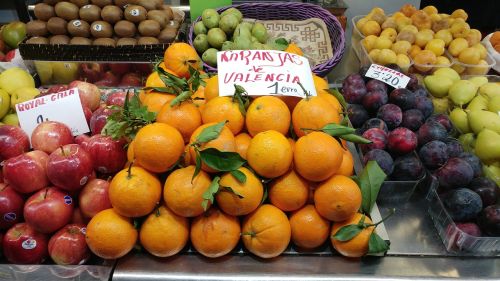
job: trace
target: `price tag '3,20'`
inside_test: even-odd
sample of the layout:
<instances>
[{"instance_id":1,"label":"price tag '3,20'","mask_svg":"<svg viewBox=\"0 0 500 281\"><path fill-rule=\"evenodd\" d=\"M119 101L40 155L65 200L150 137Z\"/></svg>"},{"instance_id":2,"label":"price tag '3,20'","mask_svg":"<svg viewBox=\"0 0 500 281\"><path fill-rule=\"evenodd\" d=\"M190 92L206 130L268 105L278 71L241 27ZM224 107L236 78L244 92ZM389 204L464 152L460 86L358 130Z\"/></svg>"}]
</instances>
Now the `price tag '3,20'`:
<instances>
[{"instance_id":1,"label":"price tag '3,20'","mask_svg":"<svg viewBox=\"0 0 500 281\"><path fill-rule=\"evenodd\" d=\"M410 78L402 73L387 67L375 64L371 64L365 75L366 76L383 82L395 88L405 88L409 82Z\"/></svg>"}]
</instances>

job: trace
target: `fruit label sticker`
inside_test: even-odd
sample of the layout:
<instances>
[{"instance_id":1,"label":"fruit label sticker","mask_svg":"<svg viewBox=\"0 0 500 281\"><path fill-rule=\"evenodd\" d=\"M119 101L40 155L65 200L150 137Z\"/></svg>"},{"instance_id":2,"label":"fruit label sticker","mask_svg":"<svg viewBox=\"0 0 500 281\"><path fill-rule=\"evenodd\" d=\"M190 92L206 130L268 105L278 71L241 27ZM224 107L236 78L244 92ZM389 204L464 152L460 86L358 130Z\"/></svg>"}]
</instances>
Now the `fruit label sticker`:
<instances>
[{"instance_id":1,"label":"fruit label sticker","mask_svg":"<svg viewBox=\"0 0 500 281\"><path fill-rule=\"evenodd\" d=\"M270 50L235 50L218 52L217 57L219 89L220 96L230 96L234 95L235 89L234 85L242 86L246 90L249 95L257 96L270 95L303 97L307 96L304 91L308 91L309 95L316 96L316 93L310 66L307 58L286 52Z\"/></svg>"},{"instance_id":2,"label":"fruit label sticker","mask_svg":"<svg viewBox=\"0 0 500 281\"><path fill-rule=\"evenodd\" d=\"M80 98L78 88L73 88L68 90L44 96L17 104L16 107L21 128L30 136L37 125L40 123L48 120L61 122L67 125L71 130L74 136L80 135L90 131L84 113Z\"/></svg>"},{"instance_id":3,"label":"fruit label sticker","mask_svg":"<svg viewBox=\"0 0 500 281\"><path fill-rule=\"evenodd\" d=\"M17 217L16 213L12 212L10 212L5 214L4 214L3 218L5 219L3 220L10 222L10 221L14 221Z\"/></svg>"},{"instance_id":4,"label":"fruit label sticker","mask_svg":"<svg viewBox=\"0 0 500 281\"><path fill-rule=\"evenodd\" d=\"M75 20L74 22L73 20L73 24L76 28L77 27L81 26L81 21L79 20Z\"/></svg>"},{"instance_id":5,"label":"fruit label sticker","mask_svg":"<svg viewBox=\"0 0 500 281\"><path fill-rule=\"evenodd\" d=\"M68 195L64 196L64 203L68 205L71 205L72 203L72 197Z\"/></svg>"},{"instance_id":6,"label":"fruit label sticker","mask_svg":"<svg viewBox=\"0 0 500 281\"><path fill-rule=\"evenodd\" d=\"M366 76L383 82L395 88L405 88L409 82L410 78L402 73L387 67L376 64L371 64L365 75Z\"/></svg>"},{"instance_id":7,"label":"fruit label sticker","mask_svg":"<svg viewBox=\"0 0 500 281\"><path fill-rule=\"evenodd\" d=\"M36 248L37 244L36 240L30 238L25 240L24 240L21 245L23 249L30 250Z\"/></svg>"},{"instance_id":8,"label":"fruit label sticker","mask_svg":"<svg viewBox=\"0 0 500 281\"><path fill-rule=\"evenodd\" d=\"M130 11L130 15L135 16L139 16L140 14L140 13L139 9L133 9Z\"/></svg>"},{"instance_id":9,"label":"fruit label sticker","mask_svg":"<svg viewBox=\"0 0 500 281\"><path fill-rule=\"evenodd\" d=\"M93 29L98 32L100 32L102 29L102 25L101 24L98 24L94 25Z\"/></svg>"}]
</instances>

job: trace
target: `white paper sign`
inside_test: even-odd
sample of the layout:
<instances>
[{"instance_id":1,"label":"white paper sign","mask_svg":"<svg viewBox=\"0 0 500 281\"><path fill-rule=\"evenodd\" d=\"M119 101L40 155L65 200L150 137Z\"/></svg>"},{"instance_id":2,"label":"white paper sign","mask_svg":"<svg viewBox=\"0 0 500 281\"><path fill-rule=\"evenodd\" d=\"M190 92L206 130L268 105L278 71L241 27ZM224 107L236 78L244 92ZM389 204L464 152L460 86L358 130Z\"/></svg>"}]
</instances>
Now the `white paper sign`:
<instances>
[{"instance_id":1,"label":"white paper sign","mask_svg":"<svg viewBox=\"0 0 500 281\"><path fill-rule=\"evenodd\" d=\"M387 67L376 64L371 64L365 75L367 77L373 78L377 80L381 81L395 88L405 88L409 82L410 78L402 73Z\"/></svg>"},{"instance_id":2,"label":"white paper sign","mask_svg":"<svg viewBox=\"0 0 500 281\"><path fill-rule=\"evenodd\" d=\"M57 121L66 124L71 130L73 135L76 136L90 131L83 110L80 99L79 93L77 88L73 88L68 90L44 96L15 105L21 128L30 136L37 125L44 121Z\"/></svg>"},{"instance_id":3,"label":"white paper sign","mask_svg":"<svg viewBox=\"0 0 500 281\"><path fill-rule=\"evenodd\" d=\"M234 84L242 86L247 91L249 95L255 95L259 96L268 95L306 97L304 90L300 87L299 82L312 96L316 96L316 93L309 62L305 57L281 51L267 50L236 50L232 51L217 52L219 91L220 96L233 96L235 91Z\"/></svg>"}]
</instances>

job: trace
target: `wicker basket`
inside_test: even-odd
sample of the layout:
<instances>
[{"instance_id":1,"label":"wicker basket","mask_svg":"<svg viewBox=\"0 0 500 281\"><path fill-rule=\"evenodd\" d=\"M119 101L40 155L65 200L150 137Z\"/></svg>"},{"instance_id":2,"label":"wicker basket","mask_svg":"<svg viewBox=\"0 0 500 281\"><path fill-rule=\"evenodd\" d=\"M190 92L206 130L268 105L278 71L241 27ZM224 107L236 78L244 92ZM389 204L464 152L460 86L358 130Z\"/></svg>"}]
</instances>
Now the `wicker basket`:
<instances>
[{"instance_id":1,"label":"wicker basket","mask_svg":"<svg viewBox=\"0 0 500 281\"><path fill-rule=\"evenodd\" d=\"M333 51L333 56L327 61L321 64L316 65L312 67L312 71L316 74L323 77L327 75L341 59L344 52L345 44L344 32L341 25L335 16L320 6L308 3L290 2L280 2L276 3L269 2L265 3L247 3L219 8L218 11L220 13L232 7L236 8L241 11L245 18L251 18L261 20L293 20L300 21L312 18L318 18L324 21L328 29ZM199 16L198 19L192 24L188 33L188 43L192 45L194 38L194 24L202 19ZM204 63L204 67L207 72L217 72L217 68L212 67Z\"/></svg>"}]
</instances>

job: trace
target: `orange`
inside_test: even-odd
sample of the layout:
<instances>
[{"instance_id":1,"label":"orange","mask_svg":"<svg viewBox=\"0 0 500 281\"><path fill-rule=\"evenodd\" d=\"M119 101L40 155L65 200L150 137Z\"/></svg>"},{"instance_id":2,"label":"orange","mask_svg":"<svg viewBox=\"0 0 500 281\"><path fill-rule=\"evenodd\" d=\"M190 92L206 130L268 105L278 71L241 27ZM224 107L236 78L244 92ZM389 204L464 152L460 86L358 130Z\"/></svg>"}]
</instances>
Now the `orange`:
<instances>
[{"instance_id":1,"label":"orange","mask_svg":"<svg viewBox=\"0 0 500 281\"><path fill-rule=\"evenodd\" d=\"M204 87L200 85L198 88L191 97L192 100L194 104L195 105L197 106L201 114L206 103L206 101L204 91Z\"/></svg>"},{"instance_id":2,"label":"orange","mask_svg":"<svg viewBox=\"0 0 500 281\"><path fill-rule=\"evenodd\" d=\"M302 98L298 97L290 96L280 96L279 98L285 103L290 111L291 112L292 112L296 105Z\"/></svg>"},{"instance_id":3,"label":"orange","mask_svg":"<svg viewBox=\"0 0 500 281\"><path fill-rule=\"evenodd\" d=\"M341 164L336 173L337 174L347 176L351 176L353 175L354 163L353 157L351 153L348 149L343 149L343 155Z\"/></svg>"},{"instance_id":4,"label":"orange","mask_svg":"<svg viewBox=\"0 0 500 281\"><path fill-rule=\"evenodd\" d=\"M145 126L138 131L134 140L133 148L135 159L138 165L152 172L159 173L164 172L171 168L180 158L184 150L184 142L182 136L177 129L167 124L157 122Z\"/></svg>"},{"instance_id":5,"label":"orange","mask_svg":"<svg viewBox=\"0 0 500 281\"><path fill-rule=\"evenodd\" d=\"M317 74L312 73L314 85L317 92L319 92L325 89L329 89L329 87L328 83L325 79L321 77L316 75Z\"/></svg>"},{"instance_id":6,"label":"orange","mask_svg":"<svg viewBox=\"0 0 500 281\"><path fill-rule=\"evenodd\" d=\"M308 184L305 180L298 175L292 170L290 170L285 174L273 180L270 184L270 188L268 192L268 195L271 203L283 211L294 211L302 207L306 202L308 198L309 189Z\"/></svg>"},{"instance_id":7,"label":"orange","mask_svg":"<svg viewBox=\"0 0 500 281\"><path fill-rule=\"evenodd\" d=\"M202 124L201 114L197 107L193 102L189 101L185 101L177 105L171 106L169 102L163 106L158 113L156 120L158 122L167 124L172 126L178 130L181 134L183 138L186 143L188 142L190 137L195 130Z\"/></svg>"},{"instance_id":8,"label":"orange","mask_svg":"<svg viewBox=\"0 0 500 281\"><path fill-rule=\"evenodd\" d=\"M117 173L110 182L109 191L109 199L116 212L123 216L132 217L140 217L149 214L155 207L161 199L161 185L158 179L147 171L140 167L130 167L130 169L126 168Z\"/></svg>"},{"instance_id":9,"label":"orange","mask_svg":"<svg viewBox=\"0 0 500 281\"><path fill-rule=\"evenodd\" d=\"M219 90L218 79L218 75L213 75L215 76L210 77L206 83L205 88L205 98L208 102L209 101L215 97L219 96Z\"/></svg>"},{"instance_id":10,"label":"orange","mask_svg":"<svg viewBox=\"0 0 500 281\"><path fill-rule=\"evenodd\" d=\"M135 157L133 147L133 140L128 144L127 149L127 161L130 162L134 161Z\"/></svg>"},{"instance_id":11,"label":"orange","mask_svg":"<svg viewBox=\"0 0 500 281\"><path fill-rule=\"evenodd\" d=\"M274 130L271 130L259 133L252 138L248 147L247 154L247 160L250 167L260 175L267 178L274 178L285 174L289 169L293 159L292 149L290 143L284 135Z\"/></svg>"},{"instance_id":12,"label":"orange","mask_svg":"<svg viewBox=\"0 0 500 281\"><path fill-rule=\"evenodd\" d=\"M131 219L120 215L111 208L102 211L98 213L91 219L87 225L85 234L86 242L91 251L98 256L104 259L115 259L123 257L132 250L136 242L138 234L132 223Z\"/></svg>"},{"instance_id":13,"label":"orange","mask_svg":"<svg viewBox=\"0 0 500 281\"><path fill-rule=\"evenodd\" d=\"M263 186L259 178L258 178L247 168L242 167L237 170L246 175L246 181L243 183L240 182L229 173L224 174L220 179L219 184L221 187L215 198L220 208L226 213L230 215L236 216L249 214L259 206L262 200L264 191ZM242 196L243 198L239 197L234 193L224 189L224 187L229 187L234 191Z\"/></svg>"},{"instance_id":14,"label":"orange","mask_svg":"<svg viewBox=\"0 0 500 281\"><path fill-rule=\"evenodd\" d=\"M314 74L313 75L313 79L316 91L318 96L319 96L326 99L339 113L342 112L342 107L339 101L331 94L327 90L330 88L328 82L324 79Z\"/></svg>"},{"instance_id":15,"label":"orange","mask_svg":"<svg viewBox=\"0 0 500 281\"><path fill-rule=\"evenodd\" d=\"M234 101L229 97L216 97L208 101L205 106L203 110L202 117L203 123L207 123L227 121L226 125L231 131L235 135L239 133L243 129L245 118L241 112L238 103Z\"/></svg>"},{"instance_id":16,"label":"orange","mask_svg":"<svg viewBox=\"0 0 500 281\"><path fill-rule=\"evenodd\" d=\"M145 84L145 87L166 87L165 83L162 81L160 77L158 72L154 71L147 77ZM164 69L167 72L174 75L176 74L172 71L168 69L165 69L164 65L160 65L160 67Z\"/></svg>"},{"instance_id":17,"label":"orange","mask_svg":"<svg viewBox=\"0 0 500 281\"><path fill-rule=\"evenodd\" d=\"M167 94L151 91L147 93L146 93L143 100L143 105L147 107L148 111L158 113L163 106L173 100L176 97L173 95Z\"/></svg>"},{"instance_id":18,"label":"orange","mask_svg":"<svg viewBox=\"0 0 500 281\"><path fill-rule=\"evenodd\" d=\"M303 52L301 48L297 45L294 43L290 43L286 49L285 48L285 52L292 53L298 55L303 56Z\"/></svg>"},{"instance_id":19,"label":"orange","mask_svg":"<svg viewBox=\"0 0 500 281\"><path fill-rule=\"evenodd\" d=\"M323 181L335 174L340 167L343 157L343 150L341 146L334 138L327 134L322 132L314 132L299 138L296 143L294 154L294 166L296 171L303 177L308 180L315 181Z\"/></svg>"},{"instance_id":20,"label":"orange","mask_svg":"<svg viewBox=\"0 0 500 281\"><path fill-rule=\"evenodd\" d=\"M261 132L269 130L274 130L283 134L286 135L290 127L290 111L285 103L279 98L271 96L263 96L253 100L247 110L246 117L246 126L249 134L253 136Z\"/></svg>"},{"instance_id":21,"label":"orange","mask_svg":"<svg viewBox=\"0 0 500 281\"><path fill-rule=\"evenodd\" d=\"M290 144L292 149L292 153L294 152L295 148L296 141L295 140L291 138L287 138Z\"/></svg>"},{"instance_id":22,"label":"orange","mask_svg":"<svg viewBox=\"0 0 500 281\"><path fill-rule=\"evenodd\" d=\"M185 149L183 155L183 162L182 162L184 167L191 165L194 165L195 163L196 162L192 161L191 156L189 152L190 147L188 143L185 147Z\"/></svg>"},{"instance_id":23,"label":"orange","mask_svg":"<svg viewBox=\"0 0 500 281\"><path fill-rule=\"evenodd\" d=\"M298 137L304 136L307 133L302 129L320 129L326 125L326 124L333 123L339 124L341 120L339 113L331 104L328 100L319 96L314 96L306 99L302 99L295 107L292 114L292 122L294 131Z\"/></svg>"},{"instance_id":24,"label":"orange","mask_svg":"<svg viewBox=\"0 0 500 281\"><path fill-rule=\"evenodd\" d=\"M314 201L316 209L324 218L337 222L349 219L351 217L358 211L361 205L362 197L359 186L350 178L342 175L335 175L317 187L314 193Z\"/></svg>"},{"instance_id":25,"label":"orange","mask_svg":"<svg viewBox=\"0 0 500 281\"><path fill-rule=\"evenodd\" d=\"M202 65L201 60L196 51L193 47L186 43L174 43L167 48L164 54L164 59L165 67L173 71L176 75L180 77L189 78L189 66L190 66L196 69L201 69Z\"/></svg>"},{"instance_id":26,"label":"orange","mask_svg":"<svg viewBox=\"0 0 500 281\"><path fill-rule=\"evenodd\" d=\"M257 256L263 258L272 258L281 254L287 247L291 238L291 226L285 213L273 205L266 204L259 207L257 210L245 217L242 227L242 239L246 249Z\"/></svg>"},{"instance_id":27,"label":"orange","mask_svg":"<svg viewBox=\"0 0 500 281\"><path fill-rule=\"evenodd\" d=\"M225 126L224 126L219 136L215 139L205 143L201 144L200 149L201 150L209 148L215 148L220 151L231 152L235 152L236 150L235 138L231 131ZM193 133L190 139L190 144L193 144L200 133L206 128L214 125L217 123L207 123L197 128ZM202 170L212 173L216 171L202 163ZM190 156L195 162L196 154L194 148L190 147Z\"/></svg>"},{"instance_id":28,"label":"orange","mask_svg":"<svg viewBox=\"0 0 500 281\"><path fill-rule=\"evenodd\" d=\"M374 230L373 226L364 229L355 237L348 241L342 242L333 238L340 228L347 225L357 224L361 219L363 215L359 213L356 213L348 219L344 221L338 222L333 223L331 234L331 242L334 248L341 254L348 257L355 257L355 258L363 256L368 252L368 245L370 236ZM369 217L365 217L365 223L372 223Z\"/></svg>"},{"instance_id":29,"label":"orange","mask_svg":"<svg viewBox=\"0 0 500 281\"><path fill-rule=\"evenodd\" d=\"M494 46L498 44L500 44L500 31L495 31L497 32L494 32L490 38L490 42L492 46Z\"/></svg>"},{"instance_id":30,"label":"orange","mask_svg":"<svg viewBox=\"0 0 500 281\"><path fill-rule=\"evenodd\" d=\"M342 112L342 106L335 96L325 91L324 92L320 92L319 91L318 96L323 98L327 100L339 113Z\"/></svg>"},{"instance_id":31,"label":"orange","mask_svg":"<svg viewBox=\"0 0 500 281\"><path fill-rule=\"evenodd\" d=\"M178 215L185 217L193 217L201 214L205 211L202 206L203 198L203 194L208 188L211 182L209 175L206 172L202 171L192 180L195 170L195 166L189 166L175 170L168 176L164 185L164 192L163 196L166 204L172 211Z\"/></svg>"},{"instance_id":32,"label":"orange","mask_svg":"<svg viewBox=\"0 0 500 281\"><path fill-rule=\"evenodd\" d=\"M148 216L141 226L139 234L141 245L151 254L157 257L167 257L172 256L180 252L186 244L189 238L189 224L188 219L177 215L166 207L165 206L161 206Z\"/></svg>"},{"instance_id":33,"label":"orange","mask_svg":"<svg viewBox=\"0 0 500 281\"><path fill-rule=\"evenodd\" d=\"M212 207L211 209L195 218L192 223L190 234L191 241L194 247L198 252L207 257L214 258L226 255L235 248L239 241L241 229L239 220L237 217L225 214L216 208Z\"/></svg>"},{"instance_id":34,"label":"orange","mask_svg":"<svg viewBox=\"0 0 500 281\"><path fill-rule=\"evenodd\" d=\"M246 133L241 133L235 136L236 152L244 159L246 159L247 151L249 145L252 138Z\"/></svg>"},{"instance_id":35,"label":"orange","mask_svg":"<svg viewBox=\"0 0 500 281\"><path fill-rule=\"evenodd\" d=\"M318 213L313 205L309 204L292 213L289 219L291 227L291 235L293 243L299 247L306 249L312 249L321 246L328 238L330 230L330 222L322 217Z\"/></svg>"}]
</instances>

